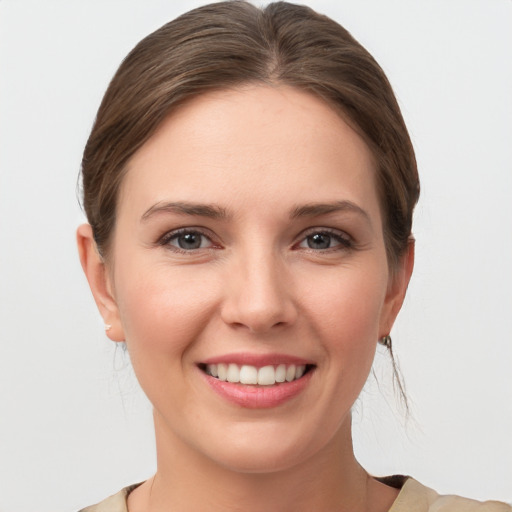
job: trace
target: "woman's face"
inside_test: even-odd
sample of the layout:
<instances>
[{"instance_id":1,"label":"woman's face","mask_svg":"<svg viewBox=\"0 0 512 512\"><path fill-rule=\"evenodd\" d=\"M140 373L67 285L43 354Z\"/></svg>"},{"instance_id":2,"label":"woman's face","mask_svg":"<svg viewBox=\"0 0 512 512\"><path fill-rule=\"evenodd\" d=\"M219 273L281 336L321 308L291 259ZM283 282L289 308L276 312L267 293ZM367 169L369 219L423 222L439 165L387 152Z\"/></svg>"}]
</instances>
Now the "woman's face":
<instances>
[{"instance_id":1,"label":"woman's face","mask_svg":"<svg viewBox=\"0 0 512 512\"><path fill-rule=\"evenodd\" d=\"M152 138L133 156L122 187L107 279L113 300L105 319L115 339L126 339L134 369L141 385L154 407L157 437L227 467L242 471L266 471L289 467L333 447L346 432L352 406L364 384L372 364L377 338L388 333L402 301L407 279L390 282L372 156L362 139L323 101L290 87L249 86L238 89L210 93L189 101L167 119Z\"/></svg>"}]
</instances>

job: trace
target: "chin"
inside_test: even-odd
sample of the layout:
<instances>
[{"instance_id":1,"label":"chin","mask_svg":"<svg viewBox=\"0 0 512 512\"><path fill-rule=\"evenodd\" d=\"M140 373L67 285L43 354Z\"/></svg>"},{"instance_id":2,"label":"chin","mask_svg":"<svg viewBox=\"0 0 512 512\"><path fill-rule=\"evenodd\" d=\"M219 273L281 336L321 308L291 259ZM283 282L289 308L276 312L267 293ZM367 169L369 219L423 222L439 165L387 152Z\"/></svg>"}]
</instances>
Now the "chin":
<instances>
[{"instance_id":1,"label":"chin","mask_svg":"<svg viewBox=\"0 0 512 512\"><path fill-rule=\"evenodd\" d=\"M239 433L227 432L218 445L211 445L203 451L208 453L209 458L226 469L240 473L249 473L260 474L284 471L302 463L314 454L322 449L323 445L328 444L328 439L310 435L303 432L290 432L290 429L282 425L265 428L248 428L244 424Z\"/></svg>"},{"instance_id":2,"label":"chin","mask_svg":"<svg viewBox=\"0 0 512 512\"><path fill-rule=\"evenodd\" d=\"M285 471L299 464L307 457L297 449L285 451L281 450L271 450L264 448L255 449L252 447L246 450L238 449L219 455L216 462L224 468L233 472L249 474L265 474Z\"/></svg>"}]
</instances>

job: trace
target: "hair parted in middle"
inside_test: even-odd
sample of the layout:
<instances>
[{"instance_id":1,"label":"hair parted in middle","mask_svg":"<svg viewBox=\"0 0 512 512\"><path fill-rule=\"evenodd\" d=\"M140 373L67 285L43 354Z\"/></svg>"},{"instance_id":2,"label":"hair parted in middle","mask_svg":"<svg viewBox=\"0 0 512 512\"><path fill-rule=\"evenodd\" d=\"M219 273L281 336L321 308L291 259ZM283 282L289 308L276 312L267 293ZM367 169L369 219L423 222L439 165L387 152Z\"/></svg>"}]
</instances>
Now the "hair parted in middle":
<instances>
[{"instance_id":1,"label":"hair parted in middle","mask_svg":"<svg viewBox=\"0 0 512 512\"><path fill-rule=\"evenodd\" d=\"M130 158L151 136L166 117L183 102L210 91L238 87L246 84L259 83L271 86L289 85L310 93L324 100L342 116L344 120L364 138L375 160L376 184L383 216L383 228L389 267L392 271L410 242L413 210L419 196L419 183L413 147L392 89L383 71L370 54L339 24L307 7L277 1L261 9L245 1L235 0L206 5L186 13L147 36L129 53L114 76L103 99L85 149L82 162L83 204L100 253L108 260L109 247L116 218L116 206L123 177L129 169Z\"/></svg>"}]
</instances>

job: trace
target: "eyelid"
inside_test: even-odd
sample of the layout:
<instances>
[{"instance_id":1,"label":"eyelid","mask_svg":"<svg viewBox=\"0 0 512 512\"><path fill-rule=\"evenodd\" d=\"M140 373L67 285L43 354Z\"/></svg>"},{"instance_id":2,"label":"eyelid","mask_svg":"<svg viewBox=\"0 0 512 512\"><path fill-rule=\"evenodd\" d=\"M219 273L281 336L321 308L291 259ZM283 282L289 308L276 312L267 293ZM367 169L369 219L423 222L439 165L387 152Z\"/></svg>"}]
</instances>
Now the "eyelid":
<instances>
[{"instance_id":1,"label":"eyelid","mask_svg":"<svg viewBox=\"0 0 512 512\"><path fill-rule=\"evenodd\" d=\"M336 250L353 248L355 245L354 239L345 231L339 229L323 227L313 227L307 229L300 233L297 242L293 244L293 247L309 250L316 252L322 252ZM325 249L315 249L298 247L299 245L305 241L307 237L314 235L315 234L323 234L331 236L339 241L339 246L337 246Z\"/></svg>"},{"instance_id":2,"label":"eyelid","mask_svg":"<svg viewBox=\"0 0 512 512\"><path fill-rule=\"evenodd\" d=\"M196 252L200 250L208 250L214 248L221 248L221 245L215 241L215 237L211 231L205 228L193 226L189 227L188 226L170 230L166 232L158 238L155 245L158 245L170 248L174 251L182 253L189 253ZM173 239L186 234L197 234L206 238L211 242L211 246L202 248L185 250L170 244Z\"/></svg>"},{"instance_id":3,"label":"eyelid","mask_svg":"<svg viewBox=\"0 0 512 512\"><path fill-rule=\"evenodd\" d=\"M172 248L170 249L174 251L184 253L192 253L201 250L219 249L223 246L217 241L217 237L207 228L196 226L188 226L174 229L165 232L156 240L155 245ZM308 249L314 252L320 252L333 251L353 248L355 244L353 237L343 230L321 226L307 228L297 236L296 241L292 245L292 249ZM190 233L200 235L206 238L211 242L211 246L207 247L186 250L170 244L170 241L182 235ZM301 248L300 244L305 241L307 237L316 234L323 234L328 235L336 239L340 244L333 247L322 249Z\"/></svg>"}]
</instances>

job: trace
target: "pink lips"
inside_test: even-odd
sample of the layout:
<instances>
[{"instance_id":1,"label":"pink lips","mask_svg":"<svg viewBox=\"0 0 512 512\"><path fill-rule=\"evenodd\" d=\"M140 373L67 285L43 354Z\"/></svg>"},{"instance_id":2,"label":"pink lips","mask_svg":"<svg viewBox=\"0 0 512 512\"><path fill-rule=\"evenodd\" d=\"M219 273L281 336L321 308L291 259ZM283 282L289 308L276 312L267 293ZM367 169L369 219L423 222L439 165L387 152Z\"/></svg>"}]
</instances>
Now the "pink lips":
<instances>
[{"instance_id":1,"label":"pink lips","mask_svg":"<svg viewBox=\"0 0 512 512\"><path fill-rule=\"evenodd\" d=\"M277 383L270 386L248 385L223 381L201 371L202 376L213 391L228 401L239 406L250 409L259 409L276 407L299 395L309 384L313 371L306 372L301 378L288 382ZM201 366L233 363L239 365L250 365L259 368L270 365L312 365L311 361L296 357L282 354L259 355L255 354L227 354L202 361Z\"/></svg>"}]
</instances>

